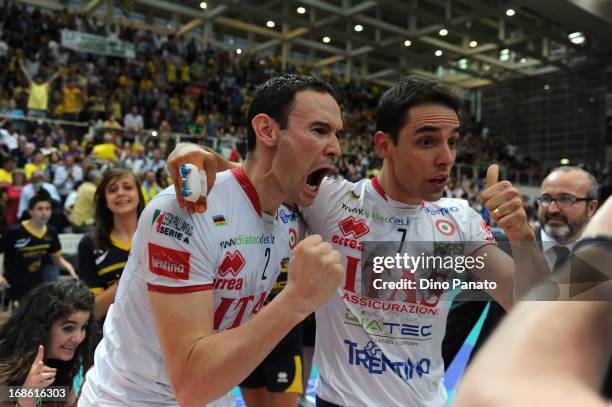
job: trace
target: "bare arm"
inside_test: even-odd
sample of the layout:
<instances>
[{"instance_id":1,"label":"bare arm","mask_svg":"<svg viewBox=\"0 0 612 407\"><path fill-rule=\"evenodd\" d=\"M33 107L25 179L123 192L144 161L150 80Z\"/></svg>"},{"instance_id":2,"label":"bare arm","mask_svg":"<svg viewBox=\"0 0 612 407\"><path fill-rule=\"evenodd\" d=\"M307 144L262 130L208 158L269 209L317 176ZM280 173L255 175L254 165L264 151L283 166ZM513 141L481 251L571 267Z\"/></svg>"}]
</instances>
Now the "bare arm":
<instances>
[{"instance_id":1,"label":"bare arm","mask_svg":"<svg viewBox=\"0 0 612 407\"><path fill-rule=\"evenodd\" d=\"M113 283L109 288L105 290L100 294L96 295L95 300L96 305L95 308L95 316L96 320L100 320L105 317L111 304L113 303L115 298L118 286L118 283Z\"/></svg>"},{"instance_id":2,"label":"bare arm","mask_svg":"<svg viewBox=\"0 0 612 407\"><path fill-rule=\"evenodd\" d=\"M527 293L540 282L550 275L547 263L542 251L538 248L534 232L529 225L519 192L512 184L507 181L498 182L498 170L497 165L491 165L487 172L486 188L481 194L484 206L489 210L493 219L497 222L509 239L513 254L512 259L499 249L487 260L486 276L498 282L504 283L495 292L491 292L495 299L503 305L509 300L516 301Z\"/></svg>"},{"instance_id":3,"label":"bare arm","mask_svg":"<svg viewBox=\"0 0 612 407\"><path fill-rule=\"evenodd\" d=\"M495 333L485 347L476 357L460 385L456 401L457 407L478 406L561 405L605 406L603 400L598 400L596 390L601 381L611 354L612 332L612 307L610 302L544 302L524 302L517 306Z\"/></svg>"},{"instance_id":4,"label":"bare arm","mask_svg":"<svg viewBox=\"0 0 612 407\"><path fill-rule=\"evenodd\" d=\"M62 73L63 72L63 68L61 68L53 74L50 78L47 83L49 83L49 84L56 80Z\"/></svg>"},{"instance_id":5,"label":"bare arm","mask_svg":"<svg viewBox=\"0 0 612 407\"><path fill-rule=\"evenodd\" d=\"M343 278L344 270L339 263L340 253L331 250L331 244L322 242L321 236L313 235L302 241L293 251L289 267L289 279L286 288L269 304L243 325L215 334L213 330L213 291L204 291L182 294L171 294L149 291L149 298L160 339L161 348L172 386L178 401L182 406L200 406L217 399L229 391L247 376L294 326L333 295Z\"/></svg>"},{"instance_id":6,"label":"bare arm","mask_svg":"<svg viewBox=\"0 0 612 407\"><path fill-rule=\"evenodd\" d=\"M477 356L464 377L457 394L456 405L460 407L485 406L552 405L601 406L608 405L596 395L612 353L612 301L543 301L538 302L523 302L514 309ZM612 237L612 198L608 200L592 219L584 233L588 236L602 235Z\"/></svg>"},{"instance_id":7,"label":"bare arm","mask_svg":"<svg viewBox=\"0 0 612 407\"><path fill-rule=\"evenodd\" d=\"M55 265L64 270L68 272L73 279L78 279L78 275L76 273L72 264L67 261L61 254L57 254L55 255L51 255L52 260Z\"/></svg>"},{"instance_id":8,"label":"bare arm","mask_svg":"<svg viewBox=\"0 0 612 407\"><path fill-rule=\"evenodd\" d=\"M26 77L29 83L33 82L32 81L32 79L24 64L22 59L19 59L19 65L22 71Z\"/></svg>"}]
</instances>

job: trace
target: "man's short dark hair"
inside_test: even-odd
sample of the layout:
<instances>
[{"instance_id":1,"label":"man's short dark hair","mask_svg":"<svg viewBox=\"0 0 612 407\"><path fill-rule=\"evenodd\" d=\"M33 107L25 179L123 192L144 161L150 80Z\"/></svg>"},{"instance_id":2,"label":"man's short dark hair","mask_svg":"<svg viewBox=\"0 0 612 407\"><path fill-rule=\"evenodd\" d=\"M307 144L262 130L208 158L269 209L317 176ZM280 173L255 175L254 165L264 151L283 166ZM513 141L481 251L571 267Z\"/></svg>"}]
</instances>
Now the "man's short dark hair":
<instances>
[{"instance_id":1,"label":"man's short dark hair","mask_svg":"<svg viewBox=\"0 0 612 407\"><path fill-rule=\"evenodd\" d=\"M28 201L28 208L29 210L33 210L36 205L41 202L48 202L51 207L53 203L51 198L49 194L46 190L41 190Z\"/></svg>"},{"instance_id":2,"label":"man's short dark hair","mask_svg":"<svg viewBox=\"0 0 612 407\"><path fill-rule=\"evenodd\" d=\"M381 97L376 112L376 130L390 134L394 144L397 144L400 130L404 127L407 122L409 109L415 106L430 103L437 103L448 107L454 110L458 116L462 103L460 98L453 91L443 84L427 79L414 76L410 76L401 79L391 88L386 91Z\"/></svg>"},{"instance_id":3,"label":"man's short dark hair","mask_svg":"<svg viewBox=\"0 0 612 407\"><path fill-rule=\"evenodd\" d=\"M258 87L247 114L248 131L247 136L247 146L248 152L254 151L256 146L256 135L251 123L254 117L262 113L266 114L273 118L279 125L281 129L286 129L288 122L288 116L294 102L296 94L301 91L310 90L321 93L327 93L334 97L333 88L326 83L313 77L301 75L289 74L283 74L270 79Z\"/></svg>"}]
</instances>

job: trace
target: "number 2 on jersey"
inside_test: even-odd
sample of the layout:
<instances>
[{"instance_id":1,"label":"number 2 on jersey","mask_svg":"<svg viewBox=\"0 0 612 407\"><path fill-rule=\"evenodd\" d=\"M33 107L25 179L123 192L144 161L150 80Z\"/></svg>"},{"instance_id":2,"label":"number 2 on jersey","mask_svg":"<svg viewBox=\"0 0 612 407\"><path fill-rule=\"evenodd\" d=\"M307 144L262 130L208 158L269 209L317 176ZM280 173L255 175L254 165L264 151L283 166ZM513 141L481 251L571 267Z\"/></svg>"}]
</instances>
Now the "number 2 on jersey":
<instances>
[{"instance_id":1,"label":"number 2 on jersey","mask_svg":"<svg viewBox=\"0 0 612 407\"><path fill-rule=\"evenodd\" d=\"M271 251L269 247L268 246L265 250L266 263L262 274L262 280L266 280L267 278L266 273L270 258L270 253Z\"/></svg>"}]
</instances>

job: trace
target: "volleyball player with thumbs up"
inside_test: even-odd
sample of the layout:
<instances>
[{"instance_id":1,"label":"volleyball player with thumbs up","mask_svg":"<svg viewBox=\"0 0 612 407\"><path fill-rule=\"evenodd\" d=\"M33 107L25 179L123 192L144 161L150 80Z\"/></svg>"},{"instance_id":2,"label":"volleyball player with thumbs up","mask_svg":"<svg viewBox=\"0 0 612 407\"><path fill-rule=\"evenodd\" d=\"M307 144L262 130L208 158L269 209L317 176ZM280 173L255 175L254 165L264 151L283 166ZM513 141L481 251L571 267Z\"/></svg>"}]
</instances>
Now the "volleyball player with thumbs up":
<instances>
[{"instance_id":1,"label":"volleyball player with thumbs up","mask_svg":"<svg viewBox=\"0 0 612 407\"><path fill-rule=\"evenodd\" d=\"M487 207L521 253L521 262L515 261L498 248L487 225L464 199L441 199L456 156L456 145L460 138L459 99L445 86L426 79L412 77L401 80L382 95L376 114L375 148L384 161L381 172L374 178L354 182L324 179L311 206L299 209L310 233L319 234L341 253L346 270L345 280L332 299L316 311L317 329L315 360L319 373L317 388L317 406L445 406L447 399L443 378L444 368L441 351L448 311L448 292L425 296L406 289L393 292L373 292L367 282L372 276L365 272L364 241L384 241L396 243L420 242L425 247L459 249L461 255L486 258L486 270L471 273L475 278L496 281L498 288L489 294L507 307L534 282L546 275L545 261L537 248L516 188L506 181L498 182L497 166L490 167L482 197ZM195 146L188 150L192 160L196 149L204 156L204 151ZM174 156L167 164L172 169L174 160L186 157L184 151L181 157ZM219 168L225 167L229 163L219 160ZM186 210L198 209L185 203ZM421 251L409 254L419 256Z\"/></svg>"}]
</instances>

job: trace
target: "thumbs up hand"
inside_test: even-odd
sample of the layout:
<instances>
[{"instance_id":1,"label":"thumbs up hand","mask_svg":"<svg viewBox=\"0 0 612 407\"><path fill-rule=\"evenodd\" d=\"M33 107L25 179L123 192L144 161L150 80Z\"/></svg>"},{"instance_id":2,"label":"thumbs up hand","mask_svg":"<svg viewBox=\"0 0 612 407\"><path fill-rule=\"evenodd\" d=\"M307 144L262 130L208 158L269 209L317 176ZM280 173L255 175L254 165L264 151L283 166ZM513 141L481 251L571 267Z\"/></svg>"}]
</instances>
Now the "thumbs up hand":
<instances>
[{"instance_id":1,"label":"thumbs up hand","mask_svg":"<svg viewBox=\"0 0 612 407\"><path fill-rule=\"evenodd\" d=\"M488 167L486 178L486 187L481 193L481 198L483 202L483 206L489 210L491 217L503 230L510 240L520 241L523 240L535 240L535 236L528 223L527 215L524 209L521 196L518 190L508 181L498 181L499 173L499 168L497 164L493 164Z\"/></svg>"},{"instance_id":2,"label":"thumbs up hand","mask_svg":"<svg viewBox=\"0 0 612 407\"><path fill-rule=\"evenodd\" d=\"M40 389L45 388L52 384L55 379L56 371L57 369L46 366L43 361L44 357L44 346L40 344L37 354L24 383L22 387L29 389Z\"/></svg>"}]
</instances>

